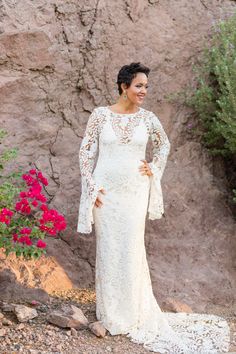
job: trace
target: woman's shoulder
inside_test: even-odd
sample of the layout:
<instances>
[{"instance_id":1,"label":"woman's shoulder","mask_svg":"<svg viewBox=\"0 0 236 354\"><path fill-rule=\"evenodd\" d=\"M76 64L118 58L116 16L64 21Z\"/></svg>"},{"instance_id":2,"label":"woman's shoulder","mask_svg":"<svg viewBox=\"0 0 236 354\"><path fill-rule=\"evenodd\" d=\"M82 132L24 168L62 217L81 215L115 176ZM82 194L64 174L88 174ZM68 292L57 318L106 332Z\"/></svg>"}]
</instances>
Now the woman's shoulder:
<instances>
[{"instance_id":1,"label":"woman's shoulder","mask_svg":"<svg viewBox=\"0 0 236 354\"><path fill-rule=\"evenodd\" d=\"M91 118L93 121L100 122L104 120L106 116L107 111L106 110L106 106L97 106L93 108L91 112Z\"/></svg>"},{"instance_id":2,"label":"woman's shoulder","mask_svg":"<svg viewBox=\"0 0 236 354\"><path fill-rule=\"evenodd\" d=\"M158 117L153 111L145 109L146 108L141 108L141 112L139 113L142 113L145 119L146 120L150 123L151 123L155 121L159 121L159 118Z\"/></svg>"},{"instance_id":3,"label":"woman's shoulder","mask_svg":"<svg viewBox=\"0 0 236 354\"><path fill-rule=\"evenodd\" d=\"M104 106L97 106L95 107L94 107L92 112L91 113L91 118L94 125L98 130L98 131L101 130L101 129L103 125L107 119L107 114L106 107Z\"/></svg>"},{"instance_id":4,"label":"woman's shoulder","mask_svg":"<svg viewBox=\"0 0 236 354\"><path fill-rule=\"evenodd\" d=\"M148 115L150 119L152 122L157 124L157 123L161 125L162 124L161 121L161 117L160 119L159 114L152 111L148 111Z\"/></svg>"},{"instance_id":5,"label":"woman's shoulder","mask_svg":"<svg viewBox=\"0 0 236 354\"><path fill-rule=\"evenodd\" d=\"M106 112L107 108L107 106L96 106L94 109L95 112L100 113Z\"/></svg>"},{"instance_id":6,"label":"woman's shoulder","mask_svg":"<svg viewBox=\"0 0 236 354\"><path fill-rule=\"evenodd\" d=\"M153 112L142 107L140 107L140 111L146 115L148 116L152 116L154 113Z\"/></svg>"}]
</instances>

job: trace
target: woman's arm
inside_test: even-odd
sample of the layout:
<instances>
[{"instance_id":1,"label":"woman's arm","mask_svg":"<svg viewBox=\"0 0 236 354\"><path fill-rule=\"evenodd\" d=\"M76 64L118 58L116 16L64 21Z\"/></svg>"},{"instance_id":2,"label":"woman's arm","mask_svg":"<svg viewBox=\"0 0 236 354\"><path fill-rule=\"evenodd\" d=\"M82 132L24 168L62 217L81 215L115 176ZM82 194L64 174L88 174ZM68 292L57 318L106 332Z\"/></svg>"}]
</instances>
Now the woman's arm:
<instances>
[{"instance_id":1,"label":"woman's arm","mask_svg":"<svg viewBox=\"0 0 236 354\"><path fill-rule=\"evenodd\" d=\"M100 119L96 107L92 112L89 117L84 136L82 140L80 149L79 154L79 161L81 174L82 190L80 202L79 214L79 218L78 222L77 231L83 233L90 233L92 230L92 223L94 223L92 211L95 202L99 191L104 187L100 186L97 186L93 179L92 174L93 170L98 149L99 129L99 123Z\"/></svg>"},{"instance_id":2,"label":"woman's arm","mask_svg":"<svg viewBox=\"0 0 236 354\"><path fill-rule=\"evenodd\" d=\"M97 113L95 108L90 115L88 121L83 139L82 140L80 149L79 154L79 159L82 182L86 183L88 190L89 195L94 199L94 194L96 195L97 190L96 185L92 177L92 174L98 148L98 132L99 122Z\"/></svg>"},{"instance_id":3,"label":"woman's arm","mask_svg":"<svg viewBox=\"0 0 236 354\"><path fill-rule=\"evenodd\" d=\"M161 180L166 164L167 160L170 150L170 143L168 138L157 116L153 112L151 115L151 121L150 134L152 142L153 148L153 160L149 164L150 169L153 174L150 178L150 194L148 210L149 214L149 219L153 219L152 220L161 218L164 212L163 197L162 195Z\"/></svg>"}]
</instances>

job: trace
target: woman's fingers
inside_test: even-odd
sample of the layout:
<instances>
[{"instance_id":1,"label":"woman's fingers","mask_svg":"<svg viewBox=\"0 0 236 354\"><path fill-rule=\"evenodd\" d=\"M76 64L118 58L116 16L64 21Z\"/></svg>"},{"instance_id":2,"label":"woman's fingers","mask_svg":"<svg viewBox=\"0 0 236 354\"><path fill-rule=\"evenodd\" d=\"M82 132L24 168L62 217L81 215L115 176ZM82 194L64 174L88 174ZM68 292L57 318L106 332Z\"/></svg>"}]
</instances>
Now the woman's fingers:
<instances>
[{"instance_id":1,"label":"woman's fingers","mask_svg":"<svg viewBox=\"0 0 236 354\"><path fill-rule=\"evenodd\" d=\"M146 174L147 170L145 167L146 166L140 166L139 169L142 175L145 174Z\"/></svg>"},{"instance_id":2,"label":"woman's fingers","mask_svg":"<svg viewBox=\"0 0 236 354\"><path fill-rule=\"evenodd\" d=\"M97 207L101 207L103 204L102 200L101 200L100 196L97 196L95 203L96 208ZM106 193L104 189L103 188L100 190L98 191L101 192L103 194L105 194Z\"/></svg>"},{"instance_id":3,"label":"woman's fingers","mask_svg":"<svg viewBox=\"0 0 236 354\"><path fill-rule=\"evenodd\" d=\"M95 206L97 207L101 207L103 203L102 202L100 198L98 196L95 202Z\"/></svg>"},{"instance_id":4,"label":"woman's fingers","mask_svg":"<svg viewBox=\"0 0 236 354\"><path fill-rule=\"evenodd\" d=\"M141 175L145 175L152 176L152 172L149 166L149 165L145 159L140 160L143 161L143 165L139 167L139 169L141 173Z\"/></svg>"}]
</instances>

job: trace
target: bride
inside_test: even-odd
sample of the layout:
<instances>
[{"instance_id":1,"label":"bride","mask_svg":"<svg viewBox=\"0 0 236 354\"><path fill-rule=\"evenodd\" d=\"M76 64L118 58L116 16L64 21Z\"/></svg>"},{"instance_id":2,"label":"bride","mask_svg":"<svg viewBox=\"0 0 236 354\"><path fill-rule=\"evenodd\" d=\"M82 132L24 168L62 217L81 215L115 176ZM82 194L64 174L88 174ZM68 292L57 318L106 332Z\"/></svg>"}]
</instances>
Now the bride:
<instances>
[{"instance_id":1,"label":"bride","mask_svg":"<svg viewBox=\"0 0 236 354\"><path fill-rule=\"evenodd\" d=\"M146 255L144 236L146 216L151 220L160 219L163 215L164 211L161 181L170 149L170 143L159 119L154 113L141 107L148 90L148 78L150 69L138 62L122 66L119 71L117 79L119 98L114 105L96 107L90 115L80 149L79 156L82 184L77 231L81 233L90 233L94 223L96 238L96 274L95 278L96 292L96 316L111 335L126 334L133 342L143 344L144 348L154 352L174 354L220 353L229 351L229 326L223 318L215 315L182 312L178 313L162 312L154 296ZM153 159L148 163L145 158L146 148L149 137L152 142ZM95 166L96 155L98 158Z\"/></svg>"}]
</instances>

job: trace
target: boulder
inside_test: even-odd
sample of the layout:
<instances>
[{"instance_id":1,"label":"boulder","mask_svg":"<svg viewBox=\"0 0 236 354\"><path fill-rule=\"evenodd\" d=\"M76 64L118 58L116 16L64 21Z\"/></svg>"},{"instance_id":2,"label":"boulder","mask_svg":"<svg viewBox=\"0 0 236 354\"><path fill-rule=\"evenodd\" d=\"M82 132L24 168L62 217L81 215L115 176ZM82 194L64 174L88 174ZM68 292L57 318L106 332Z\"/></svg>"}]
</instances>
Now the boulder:
<instances>
[{"instance_id":1,"label":"boulder","mask_svg":"<svg viewBox=\"0 0 236 354\"><path fill-rule=\"evenodd\" d=\"M59 327L66 328L70 328L81 329L86 328L88 324L88 320L84 315L81 309L80 309L73 305L62 306L61 310L56 310L51 312L48 317L48 322L49 322Z\"/></svg>"},{"instance_id":2,"label":"boulder","mask_svg":"<svg viewBox=\"0 0 236 354\"><path fill-rule=\"evenodd\" d=\"M46 303L50 301L50 297L43 289L35 288L30 288L19 283L16 276L11 269L3 269L0 273L0 300L11 302L14 301L18 302L23 301L30 301L37 300L43 303ZM5 311L12 311L11 304L5 304Z\"/></svg>"},{"instance_id":3,"label":"boulder","mask_svg":"<svg viewBox=\"0 0 236 354\"><path fill-rule=\"evenodd\" d=\"M38 316L36 309L28 307L24 305L15 305L14 307L14 311L16 315L19 322L27 322L29 320L34 318Z\"/></svg>"},{"instance_id":4,"label":"boulder","mask_svg":"<svg viewBox=\"0 0 236 354\"><path fill-rule=\"evenodd\" d=\"M105 327L103 325L101 321L97 321L95 322L94 322L90 324L89 325L90 330L98 337L105 337L107 331Z\"/></svg>"}]
</instances>

